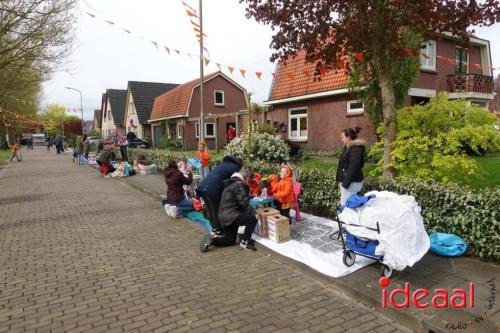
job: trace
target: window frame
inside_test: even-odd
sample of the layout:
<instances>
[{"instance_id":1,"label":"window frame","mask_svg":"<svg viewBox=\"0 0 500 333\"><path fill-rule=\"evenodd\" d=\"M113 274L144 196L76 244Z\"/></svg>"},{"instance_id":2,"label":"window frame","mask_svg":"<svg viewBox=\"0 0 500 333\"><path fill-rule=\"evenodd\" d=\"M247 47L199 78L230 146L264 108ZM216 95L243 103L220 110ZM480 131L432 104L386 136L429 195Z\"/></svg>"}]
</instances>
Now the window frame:
<instances>
[{"instance_id":1,"label":"window frame","mask_svg":"<svg viewBox=\"0 0 500 333\"><path fill-rule=\"evenodd\" d=\"M225 104L225 95L224 90L214 90L214 105L217 106L224 106ZM222 103L217 103L217 97L216 99L217 93L221 93L222 95Z\"/></svg>"},{"instance_id":2,"label":"window frame","mask_svg":"<svg viewBox=\"0 0 500 333\"><path fill-rule=\"evenodd\" d=\"M205 127L204 135L205 133L204 138L209 138L209 139L217 137L216 136L216 132L215 123L213 122L204 122L204 129ZM200 137L200 133L199 129L200 127L200 123L198 120L195 125L195 134L196 138L198 138ZM209 125L209 124L213 125L214 131L214 135L207 135L207 125Z\"/></svg>"},{"instance_id":3,"label":"window frame","mask_svg":"<svg viewBox=\"0 0 500 333\"><path fill-rule=\"evenodd\" d=\"M181 133L181 128L183 128L183 125L179 123L177 123L176 126L176 135L177 139L182 139L183 136L181 135L184 133Z\"/></svg>"},{"instance_id":4,"label":"window frame","mask_svg":"<svg viewBox=\"0 0 500 333\"><path fill-rule=\"evenodd\" d=\"M290 108L288 111L288 138L292 141L306 141L308 140L309 130L308 109L308 107L298 107L294 108ZM297 119L297 123L299 135L298 137L292 137L292 119ZM302 119L303 118L307 119L306 120L306 127L307 135L305 136L301 136L300 133L301 132L300 127L300 119ZM292 115L293 110L294 111L298 111L300 110L304 110L306 114L298 115Z\"/></svg>"},{"instance_id":5,"label":"window frame","mask_svg":"<svg viewBox=\"0 0 500 333\"><path fill-rule=\"evenodd\" d=\"M348 100L346 103L346 114L349 115L362 115L364 112L364 104L362 101L358 100ZM362 104L362 108L360 109L351 109L351 105L356 103L360 103Z\"/></svg>"},{"instance_id":6,"label":"window frame","mask_svg":"<svg viewBox=\"0 0 500 333\"><path fill-rule=\"evenodd\" d=\"M470 50L467 48L459 46L455 46L455 74L461 75L469 74L470 62ZM457 57L457 49L461 49L462 51L462 58L465 50L467 51L467 61L465 62L462 60L460 61L460 65L459 65ZM465 72L457 71L457 66L459 67L458 69L462 69L462 67L464 63L466 64L466 70Z\"/></svg>"},{"instance_id":7,"label":"window frame","mask_svg":"<svg viewBox=\"0 0 500 333\"><path fill-rule=\"evenodd\" d=\"M426 59L421 53L420 56L420 69L423 70L429 70L436 71L437 69L437 42L434 40L430 40L423 43L427 46L432 45L433 47L433 54L429 54L429 52L423 52L427 50L429 49L426 46L425 50L422 46L419 52L427 54L430 58L431 59ZM428 63L432 58L433 65L428 65Z\"/></svg>"}]
</instances>

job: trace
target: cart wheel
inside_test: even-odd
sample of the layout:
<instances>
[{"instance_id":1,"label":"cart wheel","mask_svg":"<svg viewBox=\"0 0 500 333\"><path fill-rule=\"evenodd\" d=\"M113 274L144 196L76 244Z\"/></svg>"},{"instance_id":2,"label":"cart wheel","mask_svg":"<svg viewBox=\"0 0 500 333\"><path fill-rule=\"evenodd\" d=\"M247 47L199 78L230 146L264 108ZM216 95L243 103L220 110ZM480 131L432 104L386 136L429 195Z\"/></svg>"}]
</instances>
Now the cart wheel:
<instances>
[{"instance_id":1,"label":"cart wheel","mask_svg":"<svg viewBox=\"0 0 500 333\"><path fill-rule=\"evenodd\" d=\"M348 251L346 252L344 252L343 258L343 262L345 266L349 267L353 265L355 262L356 255L354 252Z\"/></svg>"},{"instance_id":2,"label":"cart wheel","mask_svg":"<svg viewBox=\"0 0 500 333\"><path fill-rule=\"evenodd\" d=\"M391 277L393 270L391 267L387 266L388 265L381 264L380 272L382 276L389 278Z\"/></svg>"}]
</instances>

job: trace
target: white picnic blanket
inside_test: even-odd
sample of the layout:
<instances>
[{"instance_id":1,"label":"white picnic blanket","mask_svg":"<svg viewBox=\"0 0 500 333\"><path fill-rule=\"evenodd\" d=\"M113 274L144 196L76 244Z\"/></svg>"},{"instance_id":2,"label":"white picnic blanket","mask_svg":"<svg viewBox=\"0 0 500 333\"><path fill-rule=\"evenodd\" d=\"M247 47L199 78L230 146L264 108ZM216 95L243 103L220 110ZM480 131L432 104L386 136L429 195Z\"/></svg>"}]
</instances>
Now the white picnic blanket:
<instances>
[{"instance_id":1,"label":"white picnic blanket","mask_svg":"<svg viewBox=\"0 0 500 333\"><path fill-rule=\"evenodd\" d=\"M429 238L425 230L420 207L413 196L403 195L386 191L372 191L364 195L375 194L375 198L368 201L364 206L355 209L345 208L338 218L347 224L347 231L355 236L380 241L375 251L376 255L384 255L383 263L396 270L402 270L408 266L412 266L422 258L429 249L430 245ZM357 226L358 225L376 229L378 224L381 233Z\"/></svg>"}]
</instances>

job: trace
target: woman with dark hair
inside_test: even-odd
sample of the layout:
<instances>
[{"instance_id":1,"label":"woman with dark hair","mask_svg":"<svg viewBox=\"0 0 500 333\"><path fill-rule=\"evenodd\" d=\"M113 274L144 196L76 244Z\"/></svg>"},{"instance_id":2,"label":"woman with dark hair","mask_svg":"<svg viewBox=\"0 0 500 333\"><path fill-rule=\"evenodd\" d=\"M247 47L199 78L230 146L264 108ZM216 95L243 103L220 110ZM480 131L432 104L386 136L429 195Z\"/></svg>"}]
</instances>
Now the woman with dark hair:
<instances>
[{"instance_id":1,"label":"woman with dark hair","mask_svg":"<svg viewBox=\"0 0 500 333\"><path fill-rule=\"evenodd\" d=\"M341 133L341 139L344 145L344 149L340 158L336 176L337 181L339 184L341 199L339 204L344 205L349 197L353 194L357 194L361 190L364 180L362 169L364 165L364 158L366 142L357 138L361 128L359 127L345 129Z\"/></svg>"},{"instance_id":2,"label":"woman with dark hair","mask_svg":"<svg viewBox=\"0 0 500 333\"><path fill-rule=\"evenodd\" d=\"M173 160L170 160L165 171L165 181L167 185L167 199L164 205L167 215L172 218L176 218L177 216L194 210L191 200L186 198L183 185L191 185L193 178L192 173L188 173L186 177L178 168L177 161Z\"/></svg>"}]
</instances>

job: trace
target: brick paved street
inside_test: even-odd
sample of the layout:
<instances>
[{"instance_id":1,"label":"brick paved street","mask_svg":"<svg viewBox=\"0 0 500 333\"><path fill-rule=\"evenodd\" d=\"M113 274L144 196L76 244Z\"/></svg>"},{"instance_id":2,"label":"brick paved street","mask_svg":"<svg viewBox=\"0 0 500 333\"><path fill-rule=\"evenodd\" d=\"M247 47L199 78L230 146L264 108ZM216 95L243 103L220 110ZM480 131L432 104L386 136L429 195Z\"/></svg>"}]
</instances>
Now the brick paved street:
<instances>
[{"instance_id":1,"label":"brick paved street","mask_svg":"<svg viewBox=\"0 0 500 333\"><path fill-rule=\"evenodd\" d=\"M159 202L119 181L104 178L93 168L76 166L67 155L48 154L42 147L32 151L23 151L24 162L10 164L0 171L0 332L300 332L407 332L399 324L327 287L316 278L261 252L249 253L237 247L213 250L205 254L199 253L198 246L203 232L199 226L182 220L168 221Z\"/></svg>"}]
</instances>

